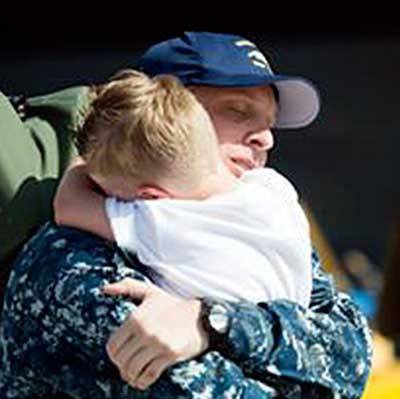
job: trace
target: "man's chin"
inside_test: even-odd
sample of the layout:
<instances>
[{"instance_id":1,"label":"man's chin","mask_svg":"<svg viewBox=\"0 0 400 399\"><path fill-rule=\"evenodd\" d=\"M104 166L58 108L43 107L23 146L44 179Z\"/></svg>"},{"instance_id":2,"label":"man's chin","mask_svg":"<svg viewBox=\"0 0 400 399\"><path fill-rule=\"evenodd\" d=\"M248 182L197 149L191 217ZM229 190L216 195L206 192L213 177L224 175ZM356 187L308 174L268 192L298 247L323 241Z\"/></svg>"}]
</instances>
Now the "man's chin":
<instances>
[{"instance_id":1,"label":"man's chin","mask_svg":"<svg viewBox=\"0 0 400 399\"><path fill-rule=\"evenodd\" d=\"M266 162L260 162L256 164L255 163L252 167L246 166L248 165L243 165L236 163L232 162L233 166L232 165L231 172L237 177L241 177L241 176L244 172L249 171L255 169L263 168L265 166Z\"/></svg>"},{"instance_id":2,"label":"man's chin","mask_svg":"<svg viewBox=\"0 0 400 399\"><path fill-rule=\"evenodd\" d=\"M240 178L241 178L243 174L245 171L244 169L238 166L236 167L232 170L231 171L235 177Z\"/></svg>"},{"instance_id":3,"label":"man's chin","mask_svg":"<svg viewBox=\"0 0 400 399\"><path fill-rule=\"evenodd\" d=\"M267 161L266 159L263 159L250 164L251 163L242 163L235 160L229 159L225 162L231 173L232 173L238 178L240 178L244 172L251 170L260 168L264 167Z\"/></svg>"},{"instance_id":4,"label":"man's chin","mask_svg":"<svg viewBox=\"0 0 400 399\"><path fill-rule=\"evenodd\" d=\"M245 172L250 170L254 168L252 168L248 167L247 165L243 165L239 163L233 162L231 162L230 167L231 172L238 178L240 178Z\"/></svg>"},{"instance_id":5,"label":"man's chin","mask_svg":"<svg viewBox=\"0 0 400 399\"><path fill-rule=\"evenodd\" d=\"M265 154L265 155L261 157L256 161L256 165L255 168L262 168L267 166L268 158L268 154Z\"/></svg>"},{"instance_id":6,"label":"man's chin","mask_svg":"<svg viewBox=\"0 0 400 399\"><path fill-rule=\"evenodd\" d=\"M231 160L225 160L225 164L230 171L235 177L240 178L244 172L245 171L244 168L237 163Z\"/></svg>"}]
</instances>

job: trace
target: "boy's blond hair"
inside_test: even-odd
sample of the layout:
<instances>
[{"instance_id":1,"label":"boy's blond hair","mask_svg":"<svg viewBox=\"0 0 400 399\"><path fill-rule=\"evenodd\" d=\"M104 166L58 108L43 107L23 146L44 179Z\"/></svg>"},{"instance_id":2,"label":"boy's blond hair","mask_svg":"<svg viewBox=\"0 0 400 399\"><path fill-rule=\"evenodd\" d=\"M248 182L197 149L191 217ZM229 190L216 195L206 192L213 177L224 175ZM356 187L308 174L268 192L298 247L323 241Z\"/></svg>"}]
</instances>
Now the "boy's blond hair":
<instances>
[{"instance_id":1,"label":"boy's blond hair","mask_svg":"<svg viewBox=\"0 0 400 399\"><path fill-rule=\"evenodd\" d=\"M86 160L90 173L106 177L119 176L132 178L140 184L152 183L161 185L167 183L181 189L183 183L188 188L193 187L217 168L218 151L216 135L208 114L190 91L185 88L175 77L167 75L150 78L143 73L132 70L119 72L108 84L96 87L93 92L93 100L88 115L82 128L77 137L77 143L80 154Z\"/></svg>"}]
</instances>

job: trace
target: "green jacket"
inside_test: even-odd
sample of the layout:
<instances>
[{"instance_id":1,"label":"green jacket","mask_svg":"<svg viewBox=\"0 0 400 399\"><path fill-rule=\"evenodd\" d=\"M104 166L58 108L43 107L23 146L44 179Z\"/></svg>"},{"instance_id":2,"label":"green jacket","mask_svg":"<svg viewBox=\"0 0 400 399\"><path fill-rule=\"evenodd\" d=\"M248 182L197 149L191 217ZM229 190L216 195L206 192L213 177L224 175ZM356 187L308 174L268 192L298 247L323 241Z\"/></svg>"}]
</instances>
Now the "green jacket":
<instances>
[{"instance_id":1,"label":"green jacket","mask_svg":"<svg viewBox=\"0 0 400 399\"><path fill-rule=\"evenodd\" d=\"M76 154L76 149L74 145L74 133L82 121L84 112L88 105L88 87L80 86L70 88L47 95L28 98L25 103L25 115L21 117L6 96L0 92L0 133L1 137L0 156L0 307L2 302L2 294L4 286L8 278L10 266L23 244L42 223L52 218L52 201L59 179L72 156Z\"/></svg>"}]
</instances>

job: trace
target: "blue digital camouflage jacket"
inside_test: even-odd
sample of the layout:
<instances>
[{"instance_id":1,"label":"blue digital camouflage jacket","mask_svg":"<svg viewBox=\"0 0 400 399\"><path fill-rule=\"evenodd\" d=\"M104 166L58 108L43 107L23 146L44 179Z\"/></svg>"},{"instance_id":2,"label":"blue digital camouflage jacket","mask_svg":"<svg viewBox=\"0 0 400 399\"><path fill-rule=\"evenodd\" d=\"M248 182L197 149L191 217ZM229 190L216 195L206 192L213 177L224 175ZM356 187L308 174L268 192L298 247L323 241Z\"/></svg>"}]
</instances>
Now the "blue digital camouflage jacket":
<instances>
[{"instance_id":1,"label":"blue digital camouflage jacket","mask_svg":"<svg viewBox=\"0 0 400 399\"><path fill-rule=\"evenodd\" d=\"M371 364L371 346L370 331L365 318L347 295L337 292L331 278L323 272L317 256L313 255L313 287L311 304L308 310L284 300L255 304L244 302L233 303L218 301L228 318L228 328L222 343L193 359L176 364L164 372L157 382L144 391L134 389L121 380L117 369L107 357L105 346L111 333L137 305L119 297L107 297L101 291L102 285L128 277L144 280L150 277L142 265L130 263L115 245L90 234L72 228L60 227L48 222L26 245L14 266L7 289L0 327L0 398L30 398L191 398L196 399L219 398L291 398L360 398L366 383Z\"/></svg>"}]
</instances>

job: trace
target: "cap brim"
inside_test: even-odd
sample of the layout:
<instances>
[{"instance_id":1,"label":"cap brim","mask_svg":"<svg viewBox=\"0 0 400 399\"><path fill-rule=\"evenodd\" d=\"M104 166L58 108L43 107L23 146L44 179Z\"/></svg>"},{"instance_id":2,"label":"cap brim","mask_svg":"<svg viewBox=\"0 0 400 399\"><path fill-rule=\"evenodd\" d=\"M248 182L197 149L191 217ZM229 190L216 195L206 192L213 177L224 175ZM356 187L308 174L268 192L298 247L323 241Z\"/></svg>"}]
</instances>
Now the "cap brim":
<instances>
[{"instance_id":1,"label":"cap brim","mask_svg":"<svg viewBox=\"0 0 400 399\"><path fill-rule=\"evenodd\" d=\"M320 100L318 92L312 83L302 78L296 78L280 76L279 75L274 77L275 82L274 83L279 93L279 111L276 126L278 128L299 128L304 127L312 123L319 113L320 107Z\"/></svg>"},{"instance_id":2,"label":"cap brim","mask_svg":"<svg viewBox=\"0 0 400 399\"><path fill-rule=\"evenodd\" d=\"M184 76L180 78L185 85L206 85L222 87L251 87L267 85L275 85L279 93L279 111L277 121L275 127L284 129L305 127L311 123L318 115L320 108L320 100L318 92L312 83L305 78L281 75L260 76L248 75L222 75L216 76L212 76L202 77L201 79Z\"/></svg>"}]
</instances>

